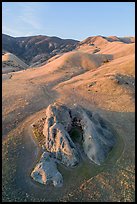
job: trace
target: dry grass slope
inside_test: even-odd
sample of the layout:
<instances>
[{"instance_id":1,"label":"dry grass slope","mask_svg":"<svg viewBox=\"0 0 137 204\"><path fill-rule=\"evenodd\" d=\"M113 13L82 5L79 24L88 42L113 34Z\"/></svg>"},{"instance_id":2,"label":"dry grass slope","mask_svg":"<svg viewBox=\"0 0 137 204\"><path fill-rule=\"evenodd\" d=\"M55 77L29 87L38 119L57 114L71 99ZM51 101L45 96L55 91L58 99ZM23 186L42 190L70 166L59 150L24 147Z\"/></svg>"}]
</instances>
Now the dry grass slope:
<instances>
[{"instance_id":1,"label":"dry grass slope","mask_svg":"<svg viewBox=\"0 0 137 204\"><path fill-rule=\"evenodd\" d=\"M110 36L109 39L98 36L86 40L75 50L52 58L50 62L38 68L31 68L21 72L17 72L11 73L12 77L8 77L3 80L2 90L3 126L3 188L3 201L95 201L108 201L112 202L114 201L135 202L135 150L135 102L134 98L135 94L135 67L134 38L130 38L120 39L114 36ZM114 155L110 159L107 164L101 167L101 169L96 168L93 178L89 173L83 172L85 176L77 177L77 172L74 173L75 179L70 172L63 170L67 181L63 189L57 190L50 188L45 190L45 187L37 185L30 178L30 173L39 156L39 152L33 140L30 125L35 121L45 116L45 110L49 104L56 101L60 102L72 107L76 104L80 105L84 108L98 112L101 116L112 124L120 139L119 143L123 147L117 149ZM115 154L119 157L114 161ZM94 49L100 49L95 54ZM81 172L85 170L80 169Z\"/></svg>"}]
</instances>

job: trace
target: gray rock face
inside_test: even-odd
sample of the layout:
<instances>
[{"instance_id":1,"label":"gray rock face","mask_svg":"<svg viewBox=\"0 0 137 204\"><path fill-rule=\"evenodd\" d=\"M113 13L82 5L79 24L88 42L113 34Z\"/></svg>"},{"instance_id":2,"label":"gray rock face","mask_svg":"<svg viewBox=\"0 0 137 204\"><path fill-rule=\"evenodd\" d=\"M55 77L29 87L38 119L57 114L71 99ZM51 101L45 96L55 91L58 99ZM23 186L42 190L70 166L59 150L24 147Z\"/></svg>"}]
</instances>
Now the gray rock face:
<instances>
[{"instance_id":1,"label":"gray rock face","mask_svg":"<svg viewBox=\"0 0 137 204\"><path fill-rule=\"evenodd\" d=\"M70 111L67 107L63 106L59 106L58 104L53 104L48 107L46 113L47 119L46 119L43 131L43 133L45 137L45 146L47 150L48 151L54 153L57 159L59 159L61 162L62 163L67 166L74 166L79 162L79 158L77 150L75 145L71 139L69 134L68 133L69 130L71 129L72 121L70 113Z\"/></svg>"},{"instance_id":2,"label":"gray rock face","mask_svg":"<svg viewBox=\"0 0 137 204\"><path fill-rule=\"evenodd\" d=\"M78 106L72 109L70 109L63 105L56 103L54 103L47 108L46 113L46 118L43 130L43 133L45 137L45 141L44 145L43 145L48 153L44 153L40 161L35 168L31 175L35 180L41 183L46 184L49 180L53 181L53 186L61 186L63 181L61 174L58 171L56 167L55 160L51 159L50 156L51 155L55 158L58 163L61 163L68 167L74 166L80 162L80 156L79 151L76 144L72 140L69 134L70 130L74 127L80 127L83 135L81 148L83 147L85 153L90 160L99 165L104 161L115 144L116 143L116 139L112 133L111 129L107 125L101 117L97 114L89 112Z\"/></svg>"},{"instance_id":3,"label":"gray rock face","mask_svg":"<svg viewBox=\"0 0 137 204\"><path fill-rule=\"evenodd\" d=\"M98 114L92 114L92 116L87 114L86 112L81 109L80 108L77 112L78 114L78 118L80 118L80 123L82 127L83 131L83 146L85 153L88 157L90 160L99 165L104 161L115 144L116 143L116 139L109 128Z\"/></svg>"},{"instance_id":4,"label":"gray rock face","mask_svg":"<svg viewBox=\"0 0 137 204\"><path fill-rule=\"evenodd\" d=\"M50 153L46 152L44 152L41 157L40 161L39 162L34 169L31 174L31 177L36 181L42 184L48 184L52 182L55 187L61 187L63 183L63 178L59 171L57 169L55 161L50 157Z\"/></svg>"},{"instance_id":5,"label":"gray rock face","mask_svg":"<svg viewBox=\"0 0 137 204\"><path fill-rule=\"evenodd\" d=\"M116 143L116 139L112 133L111 129L107 126L103 119L96 113L88 113L83 109L80 107L76 107L75 109L71 111L72 113L72 118L74 122L75 120L76 126L81 126L83 131L83 148L86 155L87 155L90 160L99 165L104 161L115 144Z\"/></svg>"}]
</instances>

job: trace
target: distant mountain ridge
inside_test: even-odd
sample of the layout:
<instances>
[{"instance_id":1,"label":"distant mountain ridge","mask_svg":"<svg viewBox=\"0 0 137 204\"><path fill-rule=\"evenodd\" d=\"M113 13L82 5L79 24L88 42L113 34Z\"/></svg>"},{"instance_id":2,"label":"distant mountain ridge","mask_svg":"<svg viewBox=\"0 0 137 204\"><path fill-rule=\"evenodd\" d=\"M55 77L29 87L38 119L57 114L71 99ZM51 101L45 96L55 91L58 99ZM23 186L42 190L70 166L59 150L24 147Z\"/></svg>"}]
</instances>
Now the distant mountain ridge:
<instances>
[{"instance_id":1,"label":"distant mountain ridge","mask_svg":"<svg viewBox=\"0 0 137 204\"><path fill-rule=\"evenodd\" d=\"M117 42L127 44L134 43L135 41L135 37L121 37L113 36L105 37L100 35L96 36L92 36L85 39L85 40L81 41L70 39L62 39L58 37L52 37L40 35L36 36L22 37L12 37L5 34L2 34L2 49L3 51L12 53L15 55L28 65L33 67L35 66L39 66L48 62L49 59L62 53L68 52L73 50L75 49L80 50L80 51L88 48L89 49L89 53L95 53L100 51L100 49L109 43Z\"/></svg>"},{"instance_id":2,"label":"distant mountain ridge","mask_svg":"<svg viewBox=\"0 0 137 204\"><path fill-rule=\"evenodd\" d=\"M12 37L5 34L2 34L2 48L3 50L14 54L26 63L26 64L31 65L37 63L41 63L47 60L55 55L60 53L63 52L67 52L73 50L76 46L79 41L70 39L63 39L56 37L51 37L39 35L38 36L20 37Z\"/></svg>"}]
</instances>

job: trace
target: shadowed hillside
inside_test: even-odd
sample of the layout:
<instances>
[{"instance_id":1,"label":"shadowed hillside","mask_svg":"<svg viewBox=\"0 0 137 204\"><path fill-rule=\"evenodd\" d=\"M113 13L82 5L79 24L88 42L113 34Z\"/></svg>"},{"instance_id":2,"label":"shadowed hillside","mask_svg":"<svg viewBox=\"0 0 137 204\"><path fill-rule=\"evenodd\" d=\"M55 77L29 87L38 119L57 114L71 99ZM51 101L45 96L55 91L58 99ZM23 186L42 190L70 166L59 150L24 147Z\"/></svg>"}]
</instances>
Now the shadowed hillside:
<instances>
[{"instance_id":1,"label":"shadowed hillside","mask_svg":"<svg viewBox=\"0 0 137 204\"><path fill-rule=\"evenodd\" d=\"M21 37L13 37L3 34L2 37L2 49L3 49L14 54L25 61L26 63L30 65L34 64L36 65L45 61L51 57L59 53L63 52L67 52L75 48L76 45L78 41L69 39L63 39L56 37L51 37L39 35L40 36Z\"/></svg>"}]
</instances>

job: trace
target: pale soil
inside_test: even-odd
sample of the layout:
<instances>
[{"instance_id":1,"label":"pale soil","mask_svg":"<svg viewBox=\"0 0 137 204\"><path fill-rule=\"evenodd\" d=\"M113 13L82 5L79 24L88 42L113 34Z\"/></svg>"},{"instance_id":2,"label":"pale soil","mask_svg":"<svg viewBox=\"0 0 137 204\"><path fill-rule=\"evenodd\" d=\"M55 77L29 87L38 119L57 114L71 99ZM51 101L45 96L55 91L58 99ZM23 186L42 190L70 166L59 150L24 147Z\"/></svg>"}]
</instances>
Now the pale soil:
<instances>
[{"instance_id":1,"label":"pale soil","mask_svg":"<svg viewBox=\"0 0 137 204\"><path fill-rule=\"evenodd\" d=\"M119 55L120 49L118 49L117 57L110 62L104 63L105 56L98 57L90 56L86 53L78 52L71 52L64 55L39 68L31 69L22 72L12 73L12 77L7 77L2 83L2 99L3 141L3 164L2 168L3 172L3 201L52 201L103 201L128 201L133 202L135 199L135 186L134 182L135 178L135 140L134 87L131 88L128 84L118 84L115 79L116 74L126 75L134 78L134 53L128 55L126 50L126 56ZM40 155L40 151L34 141L30 126L37 119L43 117L47 106L54 101L58 101L64 103L69 106L73 106L77 103L87 109L98 112L101 116L109 122L117 133L119 138L119 145L113 153L106 164L95 168L91 164L91 173L88 166L83 169L73 170L69 173L63 169L64 174L70 179L65 184L64 189L55 189L52 187L47 188L32 181L30 177L30 173L37 161ZM113 57L113 52L110 52ZM109 54L107 52L102 54ZM91 85L92 82L96 82Z\"/></svg>"}]
</instances>

